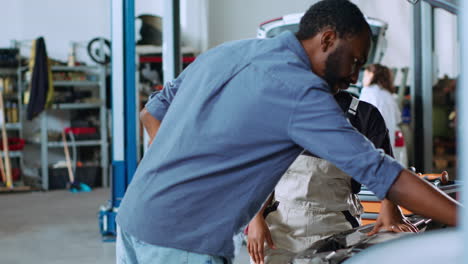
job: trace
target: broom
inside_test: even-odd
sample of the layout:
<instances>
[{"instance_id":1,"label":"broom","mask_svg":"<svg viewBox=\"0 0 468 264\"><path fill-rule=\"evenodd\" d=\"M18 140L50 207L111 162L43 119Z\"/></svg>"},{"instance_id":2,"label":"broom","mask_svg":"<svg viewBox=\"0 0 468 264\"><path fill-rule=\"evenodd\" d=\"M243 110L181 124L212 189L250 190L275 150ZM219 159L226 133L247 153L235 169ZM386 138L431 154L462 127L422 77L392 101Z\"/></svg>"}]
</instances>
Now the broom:
<instances>
[{"instance_id":1,"label":"broom","mask_svg":"<svg viewBox=\"0 0 468 264\"><path fill-rule=\"evenodd\" d=\"M84 183L76 181L74 175L70 158L65 132L66 131L62 130L62 138L64 145L64 150L66 159L66 163L68 171L69 179L69 188L70 192L76 193L79 192L89 192L93 189L89 186Z\"/></svg>"},{"instance_id":2,"label":"broom","mask_svg":"<svg viewBox=\"0 0 468 264\"><path fill-rule=\"evenodd\" d=\"M6 122L4 112L4 108L3 91L0 91L0 112L2 140L3 146L3 152L5 160L5 165L2 160L0 156L0 166L2 178L6 184L7 189L8 188L13 188L13 184L11 170L11 163L9 155L8 136L7 138L6 127Z\"/></svg>"}]
</instances>

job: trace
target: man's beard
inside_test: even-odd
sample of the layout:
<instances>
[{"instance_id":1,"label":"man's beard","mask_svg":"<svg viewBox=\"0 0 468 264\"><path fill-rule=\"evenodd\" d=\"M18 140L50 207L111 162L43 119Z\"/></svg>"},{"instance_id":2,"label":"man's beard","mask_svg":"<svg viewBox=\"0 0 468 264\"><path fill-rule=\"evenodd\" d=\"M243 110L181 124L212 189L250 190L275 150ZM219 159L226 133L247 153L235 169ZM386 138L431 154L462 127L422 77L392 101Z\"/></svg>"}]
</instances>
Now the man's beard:
<instances>
[{"instance_id":1,"label":"man's beard","mask_svg":"<svg viewBox=\"0 0 468 264\"><path fill-rule=\"evenodd\" d=\"M342 78L339 77L337 72L338 72L340 67L342 63L340 61L342 56L344 56L344 51L342 47L340 45L335 51L329 55L326 61L324 78L325 80L328 84L333 94L338 93L339 87L338 83L343 82Z\"/></svg>"}]
</instances>

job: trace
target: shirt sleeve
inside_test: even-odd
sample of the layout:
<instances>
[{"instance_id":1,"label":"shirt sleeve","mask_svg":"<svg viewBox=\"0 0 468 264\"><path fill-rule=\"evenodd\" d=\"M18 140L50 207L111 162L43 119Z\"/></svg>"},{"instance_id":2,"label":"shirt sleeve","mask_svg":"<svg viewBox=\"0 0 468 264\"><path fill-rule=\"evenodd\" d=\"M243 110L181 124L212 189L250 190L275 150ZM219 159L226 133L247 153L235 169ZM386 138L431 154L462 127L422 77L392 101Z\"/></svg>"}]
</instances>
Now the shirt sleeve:
<instances>
[{"instance_id":1,"label":"shirt sleeve","mask_svg":"<svg viewBox=\"0 0 468 264\"><path fill-rule=\"evenodd\" d=\"M377 150L372 143L356 130L351 125L345 118L344 115L331 94L323 89L310 88L301 95L298 98L289 123L288 132L292 140L315 155L331 162L336 166L359 182L365 185L381 199L385 197L392 184L403 168L399 163L392 158L384 154L381 150Z\"/></svg>"},{"instance_id":2,"label":"shirt sleeve","mask_svg":"<svg viewBox=\"0 0 468 264\"><path fill-rule=\"evenodd\" d=\"M185 70L174 80L165 84L163 89L160 91L153 92L150 96L145 106L146 110L155 118L160 121L162 121L179 88L184 79L185 74Z\"/></svg>"}]
</instances>

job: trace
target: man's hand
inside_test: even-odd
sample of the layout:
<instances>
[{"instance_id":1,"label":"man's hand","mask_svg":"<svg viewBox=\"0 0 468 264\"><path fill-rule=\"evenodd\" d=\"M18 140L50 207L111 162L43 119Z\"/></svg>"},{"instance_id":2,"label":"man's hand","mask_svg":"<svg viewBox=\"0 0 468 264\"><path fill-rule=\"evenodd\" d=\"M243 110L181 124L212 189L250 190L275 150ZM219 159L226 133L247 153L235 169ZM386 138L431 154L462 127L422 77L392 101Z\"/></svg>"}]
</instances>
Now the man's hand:
<instances>
[{"instance_id":1,"label":"man's hand","mask_svg":"<svg viewBox=\"0 0 468 264\"><path fill-rule=\"evenodd\" d=\"M434 220L435 221L452 226L457 225L457 209L460 204L456 201L419 177L407 169L401 171L398 177L393 184L387 194L387 198L396 204L400 205L417 214Z\"/></svg>"},{"instance_id":2,"label":"man's hand","mask_svg":"<svg viewBox=\"0 0 468 264\"><path fill-rule=\"evenodd\" d=\"M402 213L399 207L390 201L386 199L381 203L381 209L377 220L372 231L368 233L369 236L375 234L381 230L381 229L385 229L389 231L398 233L401 232L419 232L418 228L413 225Z\"/></svg>"},{"instance_id":3,"label":"man's hand","mask_svg":"<svg viewBox=\"0 0 468 264\"><path fill-rule=\"evenodd\" d=\"M261 214L257 214L250 222L248 228L248 241L247 246L248 252L252 259L256 264L264 264L264 242L266 241L268 245L271 249L276 249L271 237L271 234L266 222Z\"/></svg>"}]
</instances>

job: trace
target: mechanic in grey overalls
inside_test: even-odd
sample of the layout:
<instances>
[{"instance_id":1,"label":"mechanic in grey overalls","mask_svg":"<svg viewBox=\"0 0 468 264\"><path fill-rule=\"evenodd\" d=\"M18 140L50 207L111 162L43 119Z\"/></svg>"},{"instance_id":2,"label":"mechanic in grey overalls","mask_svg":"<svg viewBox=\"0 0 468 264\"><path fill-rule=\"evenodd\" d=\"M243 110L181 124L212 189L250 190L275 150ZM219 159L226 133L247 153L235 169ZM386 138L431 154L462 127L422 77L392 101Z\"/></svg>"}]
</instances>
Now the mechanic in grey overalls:
<instances>
[{"instance_id":1,"label":"mechanic in grey overalls","mask_svg":"<svg viewBox=\"0 0 468 264\"><path fill-rule=\"evenodd\" d=\"M265 263L272 264L287 264L293 255L308 248L314 242L339 232L351 229L360 225L360 216L363 212L363 208L358 198L357 194L362 186L328 161L318 158L307 152L303 152L288 169L276 186L271 206L264 210L266 205L249 224L248 237L248 249L251 256L251 263L254 263L255 248L267 241L264 246ZM346 92L341 92L334 96L338 103L353 126L387 154L393 155L387 129L381 115L377 109L368 103L362 102ZM269 229L271 237L258 235L261 229ZM267 244L274 244L274 249L270 248ZM411 231L402 227L401 231ZM259 255L257 250L257 260Z\"/></svg>"}]
</instances>

